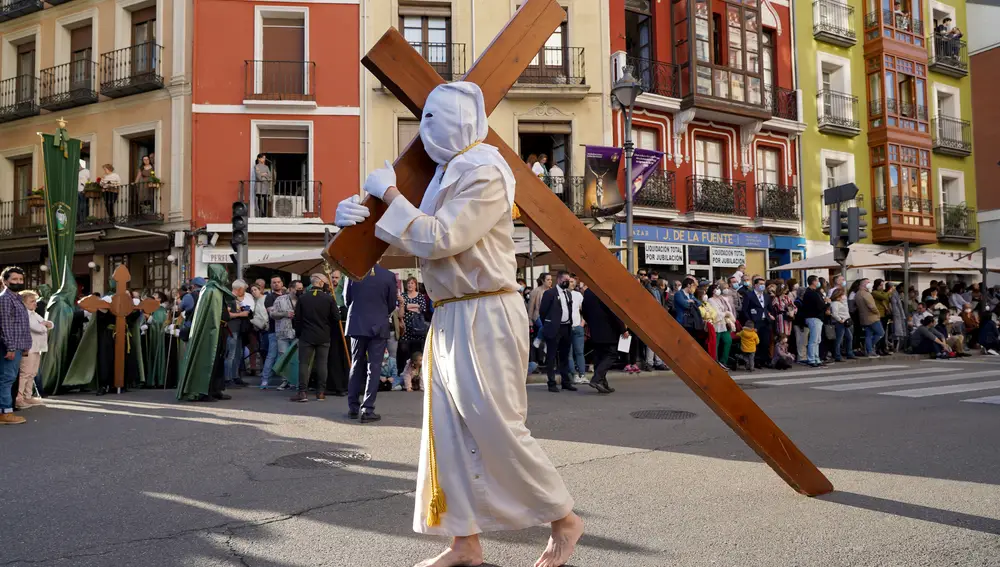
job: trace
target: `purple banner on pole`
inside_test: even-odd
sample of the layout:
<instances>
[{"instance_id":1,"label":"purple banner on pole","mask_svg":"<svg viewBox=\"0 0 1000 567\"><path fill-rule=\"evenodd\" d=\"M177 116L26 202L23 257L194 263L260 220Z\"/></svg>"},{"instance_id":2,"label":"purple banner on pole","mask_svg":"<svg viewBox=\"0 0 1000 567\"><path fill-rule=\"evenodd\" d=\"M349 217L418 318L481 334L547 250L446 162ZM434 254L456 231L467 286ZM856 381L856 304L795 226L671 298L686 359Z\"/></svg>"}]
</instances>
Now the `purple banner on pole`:
<instances>
[{"instance_id":1,"label":"purple banner on pole","mask_svg":"<svg viewBox=\"0 0 1000 567\"><path fill-rule=\"evenodd\" d=\"M654 150L636 149L633 154L632 169L633 180L632 184L633 192L633 197L644 187L646 182L650 176L654 175L658 170L660 162L664 156L664 152Z\"/></svg>"},{"instance_id":2,"label":"purple banner on pole","mask_svg":"<svg viewBox=\"0 0 1000 567\"><path fill-rule=\"evenodd\" d=\"M623 149L614 147L586 146L586 167L584 179L584 201L585 211L589 212L596 216L610 216L622 210L626 204L618 187L618 175Z\"/></svg>"}]
</instances>

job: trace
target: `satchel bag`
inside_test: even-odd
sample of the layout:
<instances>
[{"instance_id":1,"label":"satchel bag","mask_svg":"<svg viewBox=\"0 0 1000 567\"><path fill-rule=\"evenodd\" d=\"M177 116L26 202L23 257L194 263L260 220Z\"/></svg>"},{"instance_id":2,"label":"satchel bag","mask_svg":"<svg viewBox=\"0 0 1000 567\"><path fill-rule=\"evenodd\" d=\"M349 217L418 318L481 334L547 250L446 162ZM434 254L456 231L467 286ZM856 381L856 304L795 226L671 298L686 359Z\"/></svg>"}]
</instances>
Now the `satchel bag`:
<instances>
[{"instance_id":1,"label":"satchel bag","mask_svg":"<svg viewBox=\"0 0 1000 567\"><path fill-rule=\"evenodd\" d=\"M698 331L704 330L705 326L705 323L698 307L692 302L686 313L684 321L684 327Z\"/></svg>"},{"instance_id":2,"label":"satchel bag","mask_svg":"<svg viewBox=\"0 0 1000 567\"><path fill-rule=\"evenodd\" d=\"M835 340L836 336L836 330L833 324L827 323L823 325L823 337L827 340Z\"/></svg>"},{"instance_id":3,"label":"satchel bag","mask_svg":"<svg viewBox=\"0 0 1000 567\"><path fill-rule=\"evenodd\" d=\"M411 317L412 324L407 323L407 330L412 332L416 336L426 336L429 331L429 324L425 318L422 315L420 316Z\"/></svg>"}]
</instances>

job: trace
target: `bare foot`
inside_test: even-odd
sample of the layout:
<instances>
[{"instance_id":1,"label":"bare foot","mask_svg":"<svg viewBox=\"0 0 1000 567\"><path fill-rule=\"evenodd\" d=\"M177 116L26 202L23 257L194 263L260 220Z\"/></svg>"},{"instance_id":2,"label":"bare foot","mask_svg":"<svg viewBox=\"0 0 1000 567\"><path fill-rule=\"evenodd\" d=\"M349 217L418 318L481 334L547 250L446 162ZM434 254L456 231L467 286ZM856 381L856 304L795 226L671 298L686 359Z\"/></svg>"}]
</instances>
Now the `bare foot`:
<instances>
[{"instance_id":1,"label":"bare foot","mask_svg":"<svg viewBox=\"0 0 1000 567\"><path fill-rule=\"evenodd\" d=\"M583 521L574 513L570 513L567 517L552 523L552 533L546 549L536 563L534 567L561 567L568 562L574 551L576 544L582 535L584 527Z\"/></svg>"},{"instance_id":2,"label":"bare foot","mask_svg":"<svg viewBox=\"0 0 1000 567\"><path fill-rule=\"evenodd\" d=\"M483 551L477 535L468 537L454 538L452 545L438 556L422 561L413 567L477 567L483 564Z\"/></svg>"}]
</instances>

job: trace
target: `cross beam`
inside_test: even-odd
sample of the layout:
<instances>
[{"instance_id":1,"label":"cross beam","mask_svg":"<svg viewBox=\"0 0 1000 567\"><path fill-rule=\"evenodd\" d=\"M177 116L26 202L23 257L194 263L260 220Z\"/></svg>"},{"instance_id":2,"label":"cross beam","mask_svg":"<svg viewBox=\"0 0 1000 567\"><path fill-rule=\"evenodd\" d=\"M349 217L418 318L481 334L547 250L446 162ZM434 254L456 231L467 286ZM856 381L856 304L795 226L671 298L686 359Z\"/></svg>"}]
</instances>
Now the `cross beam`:
<instances>
[{"instance_id":1,"label":"cross beam","mask_svg":"<svg viewBox=\"0 0 1000 567\"><path fill-rule=\"evenodd\" d=\"M788 484L803 494L813 496L833 491L832 484L728 375L625 269L622 265L491 128L486 142L497 147L512 169L516 180L516 201L525 224L589 283L596 294L722 419ZM482 84L488 111L492 110L562 19L547 16L561 10L555 0L528 0L465 78ZM418 117L429 92L443 82L426 61L391 28L362 61ZM366 222L339 232L324 254L352 275L365 274L388 247L374 237L374 225L385 209L382 203L370 198L365 201L374 213ZM426 156L418 136L396 161L397 187L410 202L419 203L436 166ZM503 75L504 81L490 79Z\"/></svg>"}]
</instances>

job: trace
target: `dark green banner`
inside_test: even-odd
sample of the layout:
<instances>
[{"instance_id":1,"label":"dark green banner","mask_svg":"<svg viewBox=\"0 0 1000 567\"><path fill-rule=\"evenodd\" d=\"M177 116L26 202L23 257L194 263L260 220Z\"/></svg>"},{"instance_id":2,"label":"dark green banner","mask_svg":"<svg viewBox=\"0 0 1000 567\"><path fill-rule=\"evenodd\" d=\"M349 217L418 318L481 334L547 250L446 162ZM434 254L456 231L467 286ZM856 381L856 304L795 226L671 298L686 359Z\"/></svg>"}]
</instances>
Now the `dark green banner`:
<instances>
[{"instance_id":1,"label":"dark green banner","mask_svg":"<svg viewBox=\"0 0 1000 567\"><path fill-rule=\"evenodd\" d=\"M42 143L45 179L44 194L46 205L46 226L49 250L49 262L55 290L48 300L45 318L55 324L49 335L48 353L42 359L41 372L44 380L43 387L47 394L53 394L60 377L65 375L70 363L68 355L69 339L77 293L77 285L72 272L72 266L75 250L78 198L78 178L81 141L69 139L63 123L54 135L42 134Z\"/></svg>"}]
</instances>

